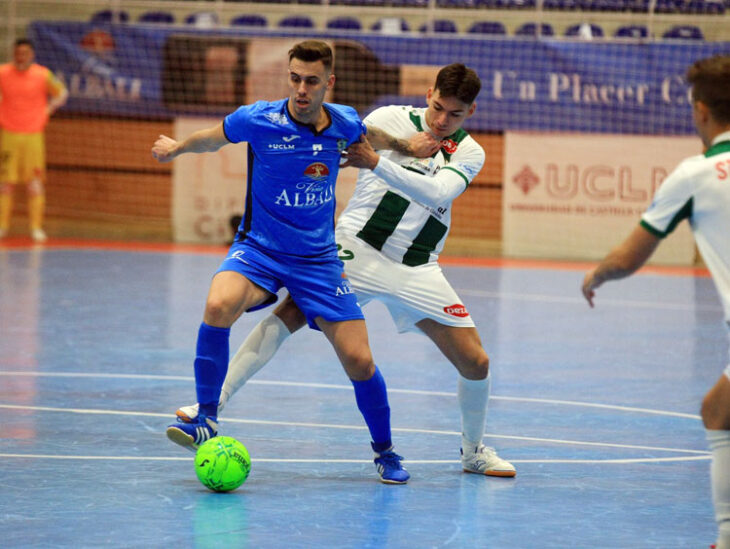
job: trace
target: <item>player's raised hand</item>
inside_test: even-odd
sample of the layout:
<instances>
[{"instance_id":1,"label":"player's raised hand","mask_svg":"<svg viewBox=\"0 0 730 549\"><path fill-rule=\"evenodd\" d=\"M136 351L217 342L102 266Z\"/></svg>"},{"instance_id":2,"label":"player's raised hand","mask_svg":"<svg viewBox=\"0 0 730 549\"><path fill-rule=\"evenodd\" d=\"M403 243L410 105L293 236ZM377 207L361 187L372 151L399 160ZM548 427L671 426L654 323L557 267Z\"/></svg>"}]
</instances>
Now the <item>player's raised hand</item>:
<instances>
[{"instance_id":1,"label":"player's raised hand","mask_svg":"<svg viewBox=\"0 0 730 549\"><path fill-rule=\"evenodd\" d=\"M172 160L175 155L174 153L178 143L176 140L164 135L160 135L153 145L151 151L153 157L160 162L168 162Z\"/></svg>"},{"instance_id":2,"label":"player's raised hand","mask_svg":"<svg viewBox=\"0 0 730 549\"><path fill-rule=\"evenodd\" d=\"M411 137L408 141L408 145L412 156L419 158L423 158L430 157L438 151L441 145L441 141L437 139L429 132L418 132Z\"/></svg>"}]
</instances>

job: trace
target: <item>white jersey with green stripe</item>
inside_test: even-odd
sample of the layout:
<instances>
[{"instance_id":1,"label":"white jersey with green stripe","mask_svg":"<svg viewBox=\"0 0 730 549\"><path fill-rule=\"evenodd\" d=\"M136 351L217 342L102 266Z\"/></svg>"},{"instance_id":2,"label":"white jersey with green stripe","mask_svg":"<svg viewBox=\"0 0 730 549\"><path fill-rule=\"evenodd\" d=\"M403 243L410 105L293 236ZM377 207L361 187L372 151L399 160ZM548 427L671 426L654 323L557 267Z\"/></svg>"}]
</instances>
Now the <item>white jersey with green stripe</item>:
<instances>
[{"instance_id":1,"label":"white jersey with green stripe","mask_svg":"<svg viewBox=\"0 0 730 549\"><path fill-rule=\"evenodd\" d=\"M714 139L711 147L703 154L685 159L663 182L655 195L652 203L642 216L641 225L651 233L662 238L672 232L679 222L685 218L689 220L698 248L712 276L723 304L726 320L730 322L730 132L725 132Z\"/></svg>"},{"instance_id":2,"label":"white jersey with green stripe","mask_svg":"<svg viewBox=\"0 0 730 549\"><path fill-rule=\"evenodd\" d=\"M337 221L337 230L359 238L380 251L389 258L407 265L415 266L437 261L449 231L451 222L451 207L453 200L463 192L482 168L485 157L484 150L466 131L461 129L441 141L441 149L431 157L422 159L402 155L394 151L378 151L381 158L374 170L361 169L353 196ZM390 106L377 109L365 118L365 123L383 130L394 137L406 139L427 128L424 116L427 109L408 106Z\"/></svg>"}]
</instances>

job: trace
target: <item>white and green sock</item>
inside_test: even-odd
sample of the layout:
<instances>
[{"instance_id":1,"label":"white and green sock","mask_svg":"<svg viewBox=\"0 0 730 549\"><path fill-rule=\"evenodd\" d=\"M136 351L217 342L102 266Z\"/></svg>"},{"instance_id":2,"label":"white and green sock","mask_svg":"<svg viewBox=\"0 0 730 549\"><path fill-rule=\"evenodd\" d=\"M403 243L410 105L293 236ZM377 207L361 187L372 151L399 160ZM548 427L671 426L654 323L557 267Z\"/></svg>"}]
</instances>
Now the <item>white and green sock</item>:
<instances>
[{"instance_id":1,"label":"white and green sock","mask_svg":"<svg viewBox=\"0 0 730 549\"><path fill-rule=\"evenodd\" d=\"M482 441L485 429L487 410L490 388L490 375L481 380L468 380L459 374L458 385L458 398L462 420L462 448L465 453L474 451Z\"/></svg>"},{"instance_id":2,"label":"white and green sock","mask_svg":"<svg viewBox=\"0 0 730 549\"><path fill-rule=\"evenodd\" d=\"M223 408L231 396L236 392L257 372L270 361L286 338L291 334L279 317L272 313L256 325L241 345L229 363L227 372L221 392L219 410Z\"/></svg>"},{"instance_id":3,"label":"white and green sock","mask_svg":"<svg viewBox=\"0 0 730 549\"><path fill-rule=\"evenodd\" d=\"M712 454L711 475L711 483L715 515L718 526L718 537L716 545L716 549L730 549L730 430L714 430L706 429L707 437Z\"/></svg>"}]
</instances>

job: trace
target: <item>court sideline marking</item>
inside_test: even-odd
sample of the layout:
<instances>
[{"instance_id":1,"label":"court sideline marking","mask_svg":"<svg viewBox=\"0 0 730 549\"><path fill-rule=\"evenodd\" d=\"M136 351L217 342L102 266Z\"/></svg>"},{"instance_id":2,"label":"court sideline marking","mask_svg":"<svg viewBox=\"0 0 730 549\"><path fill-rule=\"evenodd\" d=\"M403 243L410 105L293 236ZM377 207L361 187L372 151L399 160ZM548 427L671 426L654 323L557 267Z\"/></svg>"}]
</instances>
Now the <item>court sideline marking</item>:
<instances>
[{"instance_id":1,"label":"court sideline marking","mask_svg":"<svg viewBox=\"0 0 730 549\"><path fill-rule=\"evenodd\" d=\"M619 411L701 420L701 415L654 409L597 403L556 399L548 399L529 397L515 397L491 395L489 399L509 401L562 405L614 410ZM190 382L194 381L194 376L189 376L143 374L119 374L84 372L48 372L26 371L0 371L0 376L52 377L124 379L185 381ZM256 380L249 380L246 385L264 385L352 391L352 387L347 385L328 384L311 382ZM409 389L388 388L389 393L419 395L426 396L457 397L455 392Z\"/></svg>"},{"instance_id":2,"label":"court sideline marking","mask_svg":"<svg viewBox=\"0 0 730 549\"><path fill-rule=\"evenodd\" d=\"M0 242L0 250L5 249L12 251L61 251L88 250L114 252L207 255L224 256L229 248L225 245L199 244L189 244L166 242L123 241L62 238L51 238L42 245L35 244L27 237L9 237ZM562 261L558 260L497 257L470 257L443 255L438 259L441 265L472 268L509 268L546 270L585 271L598 263L594 261ZM646 265L635 274L655 274L669 276L710 277L709 271L704 267L696 266Z\"/></svg>"},{"instance_id":3,"label":"court sideline marking","mask_svg":"<svg viewBox=\"0 0 730 549\"><path fill-rule=\"evenodd\" d=\"M641 463L698 460L710 459L710 454L706 451L677 448L672 448L625 444L532 437L513 435L501 435L486 433L486 437L542 443L614 448L633 450L644 450L688 454L694 454L690 456L666 458L630 458L583 460L510 460L519 463ZM23 405L0 404L0 409L68 413L92 415L107 415L169 418L171 414L102 409L67 408ZM357 430L365 430L367 426L266 420L227 418L225 422L245 424L332 429ZM399 428L393 427L392 432L458 436L461 432L411 428ZM451 463L451 460L421 460L420 463ZM11 457L11 454L0 454L0 456ZM408 460L416 463L420 461Z\"/></svg>"},{"instance_id":4,"label":"court sideline marking","mask_svg":"<svg viewBox=\"0 0 730 549\"><path fill-rule=\"evenodd\" d=\"M189 457L159 456L95 456L71 455L26 454L0 453L0 458L37 459L64 460L143 461L189 461L193 459L192 453ZM572 460L565 460L551 459L539 460L529 459L521 460L510 459L510 463L591 464L620 464L674 462L701 461L710 461L711 455L701 456L662 458L626 458L599 460L578 459ZM296 458L251 458L252 463L313 463L317 464L326 463L332 464L336 463L349 464L370 464L373 460L361 459ZM460 460L429 460L407 459L407 464L421 464L428 465L461 463Z\"/></svg>"}]
</instances>

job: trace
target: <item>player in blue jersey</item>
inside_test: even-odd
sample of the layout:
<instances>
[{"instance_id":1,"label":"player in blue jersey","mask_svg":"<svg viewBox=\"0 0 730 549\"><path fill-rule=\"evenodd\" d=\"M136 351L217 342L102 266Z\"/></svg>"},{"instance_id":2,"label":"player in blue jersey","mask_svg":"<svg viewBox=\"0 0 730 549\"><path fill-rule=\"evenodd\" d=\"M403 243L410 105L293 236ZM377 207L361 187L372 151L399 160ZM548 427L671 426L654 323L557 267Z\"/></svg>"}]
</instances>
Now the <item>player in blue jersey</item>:
<instances>
[{"instance_id":1,"label":"player in blue jersey","mask_svg":"<svg viewBox=\"0 0 730 549\"><path fill-rule=\"evenodd\" d=\"M324 103L325 93L334 86L332 49L322 41L308 40L295 45L289 52L288 82L291 94L285 99L242 106L215 127L193 133L181 142L161 135L152 148L153 157L164 163L183 153L213 152L227 144L245 141L249 143L246 209L234 243L212 280L198 337L194 366L199 413L194 423L175 422L166 429L170 440L194 451L203 442L217 435L217 407L228 364L230 327L243 313L275 303L277 290L285 286L313 329L321 330L333 346L354 387L357 404L371 433L375 464L382 482L402 485L409 477L391 443L390 414L385 382L372 358L363 315L338 257L334 234L335 186L342 151L365 133L365 127L352 107Z\"/></svg>"}]
</instances>

